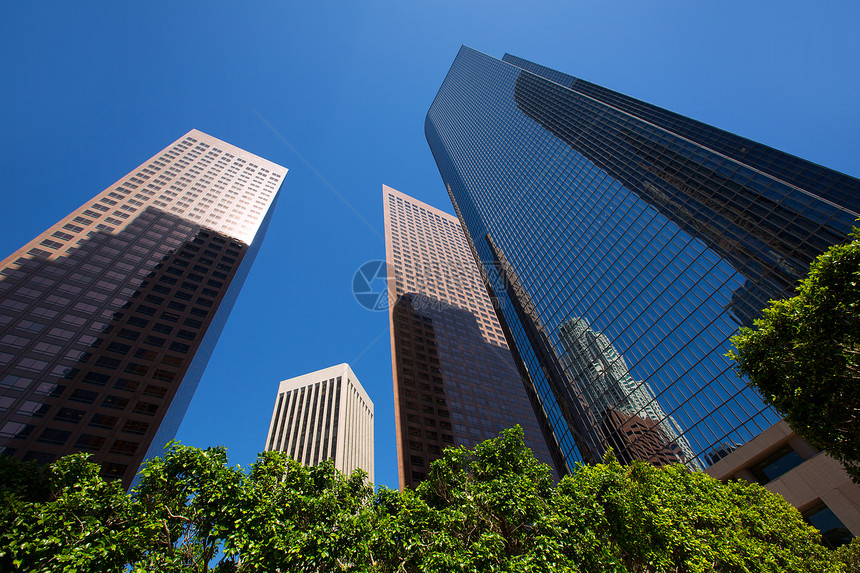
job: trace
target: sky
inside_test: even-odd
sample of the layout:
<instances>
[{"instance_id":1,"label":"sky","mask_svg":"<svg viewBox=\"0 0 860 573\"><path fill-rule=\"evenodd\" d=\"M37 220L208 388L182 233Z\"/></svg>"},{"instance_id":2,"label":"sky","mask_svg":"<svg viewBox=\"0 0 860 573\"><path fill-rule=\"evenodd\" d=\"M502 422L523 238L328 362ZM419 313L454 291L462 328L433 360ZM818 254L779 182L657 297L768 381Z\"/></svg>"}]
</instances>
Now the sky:
<instances>
[{"instance_id":1,"label":"sky","mask_svg":"<svg viewBox=\"0 0 860 573\"><path fill-rule=\"evenodd\" d=\"M4 2L0 10L0 214L0 252L7 255L194 127L290 169L265 240L177 435L181 443L202 447L226 445L232 463L248 467L263 448L279 381L347 361L375 404L376 484L398 487L388 313L368 311L355 301L351 288L353 275L363 263L384 258L382 187L384 183L448 212L453 211L423 134L425 115L461 44L500 58L507 52L694 118L856 177L860 174L860 44L856 31L860 8L856 2L737 1L709 2L670 1L522 2L472 0L415 2L281 0L262 2Z\"/></svg>"}]
</instances>

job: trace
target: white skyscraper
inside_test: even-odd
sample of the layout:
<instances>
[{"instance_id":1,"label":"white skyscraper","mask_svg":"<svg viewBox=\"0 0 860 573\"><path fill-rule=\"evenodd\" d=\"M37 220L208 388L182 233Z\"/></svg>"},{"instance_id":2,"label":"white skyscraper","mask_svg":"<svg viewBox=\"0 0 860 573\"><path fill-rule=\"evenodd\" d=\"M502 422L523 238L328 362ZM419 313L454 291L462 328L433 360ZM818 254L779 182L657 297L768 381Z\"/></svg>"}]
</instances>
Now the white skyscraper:
<instances>
[{"instance_id":1,"label":"white skyscraper","mask_svg":"<svg viewBox=\"0 0 860 573\"><path fill-rule=\"evenodd\" d=\"M314 465L325 459L333 459L337 469L347 474L359 468L367 472L370 482L374 482L374 407L370 399L348 364L345 363L286 380L280 383L266 442L265 451L276 450L286 452L294 459L306 465Z\"/></svg>"}]
</instances>

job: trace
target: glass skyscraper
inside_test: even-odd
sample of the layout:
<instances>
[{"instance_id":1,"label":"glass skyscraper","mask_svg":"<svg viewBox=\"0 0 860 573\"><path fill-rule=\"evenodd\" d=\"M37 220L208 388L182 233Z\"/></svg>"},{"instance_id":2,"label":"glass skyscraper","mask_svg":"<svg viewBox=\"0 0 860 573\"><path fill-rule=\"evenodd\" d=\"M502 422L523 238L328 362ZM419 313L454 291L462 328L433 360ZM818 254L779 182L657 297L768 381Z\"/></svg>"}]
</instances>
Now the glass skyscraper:
<instances>
[{"instance_id":1,"label":"glass skyscraper","mask_svg":"<svg viewBox=\"0 0 860 573\"><path fill-rule=\"evenodd\" d=\"M265 234L287 169L193 129L0 262L0 453L45 464L71 452L90 452L105 476L121 479L129 487L143 459L160 454L165 444L174 437Z\"/></svg>"},{"instance_id":2,"label":"glass skyscraper","mask_svg":"<svg viewBox=\"0 0 860 573\"><path fill-rule=\"evenodd\" d=\"M534 389L552 446L571 469L576 461L599 461L610 446L620 459L647 459L658 464L683 462L693 469L703 469L780 420L774 411L734 373L725 354L738 327L751 324L769 300L790 295L812 260L830 245L844 241L860 211L860 181L696 121L507 54L501 61L463 46L427 114L424 132L471 248L480 265L522 378Z\"/></svg>"}]
</instances>

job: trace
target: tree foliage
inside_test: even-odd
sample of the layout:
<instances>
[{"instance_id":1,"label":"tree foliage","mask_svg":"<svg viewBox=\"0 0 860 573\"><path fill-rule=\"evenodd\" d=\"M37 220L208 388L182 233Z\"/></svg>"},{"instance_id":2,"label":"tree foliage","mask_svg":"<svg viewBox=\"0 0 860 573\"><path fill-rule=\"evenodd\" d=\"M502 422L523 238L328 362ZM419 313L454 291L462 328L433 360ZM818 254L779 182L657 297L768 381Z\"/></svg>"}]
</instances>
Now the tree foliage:
<instances>
[{"instance_id":1,"label":"tree foliage","mask_svg":"<svg viewBox=\"0 0 860 573\"><path fill-rule=\"evenodd\" d=\"M792 428L813 445L841 461L856 483L860 483L860 238L850 243L832 247L812 264L808 276L801 282L795 297L772 302L752 329L743 327L732 340L737 349L728 355L735 360L737 372L748 376L749 383L771 402Z\"/></svg>"},{"instance_id":2,"label":"tree foliage","mask_svg":"<svg viewBox=\"0 0 860 573\"><path fill-rule=\"evenodd\" d=\"M374 494L362 471L345 477L328 462L307 468L277 452L263 453L248 471L228 467L224 448L197 449L172 444L161 459L151 460L142 472L138 486L129 494L98 476L98 467L79 454L55 462L47 472L48 489L22 490L13 485L2 494L16 507L0 531L0 567L21 571L248 572L252 571L487 572L569 571L574 572L840 572L854 555L839 557L819 544L820 536L783 499L758 486L740 482L723 484L701 473L690 473L682 466L659 469L640 462L624 467L610 457L597 465L581 467L555 484L547 466L540 464L523 444L522 431L517 427L471 449L448 449L417 489L398 492L382 488ZM21 466L24 473L39 469Z\"/></svg>"},{"instance_id":3,"label":"tree foliage","mask_svg":"<svg viewBox=\"0 0 860 573\"><path fill-rule=\"evenodd\" d=\"M854 538L851 543L835 549L834 555L836 562L843 566L845 573L855 573L860 572L860 538Z\"/></svg>"}]
</instances>

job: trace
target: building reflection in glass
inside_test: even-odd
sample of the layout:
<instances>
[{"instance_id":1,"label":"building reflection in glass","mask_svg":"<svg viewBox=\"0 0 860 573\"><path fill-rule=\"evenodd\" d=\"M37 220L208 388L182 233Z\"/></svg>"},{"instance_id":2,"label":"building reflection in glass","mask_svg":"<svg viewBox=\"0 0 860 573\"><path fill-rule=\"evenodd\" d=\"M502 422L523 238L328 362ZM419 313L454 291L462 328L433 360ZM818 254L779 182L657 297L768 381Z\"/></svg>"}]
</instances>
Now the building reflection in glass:
<instances>
[{"instance_id":1,"label":"building reflection in glass","mask_svg":"<svg viewBox=\"0 0 860 573\"><path fill-rule=\"evenodd\" d=\"M591 419L597 420L604 433L605 444L618 452L621 460L627 462L638 458L661 466L674 463L690 463L694 469L700 469L689 444L681 435L683 431L671 417L667 416L648 384L634 379L623 358L605 335L590 328L588 322L582 318L574 318L560 326L559 337L564 353L561 360L574 388L579 389Z\"/></svg>"}]
</instances>

